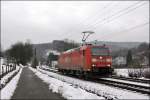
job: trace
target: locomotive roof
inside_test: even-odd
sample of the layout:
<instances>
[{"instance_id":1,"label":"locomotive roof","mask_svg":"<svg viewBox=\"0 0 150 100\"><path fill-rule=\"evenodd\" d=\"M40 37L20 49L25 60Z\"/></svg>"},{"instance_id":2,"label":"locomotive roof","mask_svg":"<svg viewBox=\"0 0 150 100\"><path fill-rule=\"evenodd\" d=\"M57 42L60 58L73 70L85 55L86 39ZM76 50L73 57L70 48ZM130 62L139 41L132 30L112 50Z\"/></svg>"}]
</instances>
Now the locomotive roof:
<instances>
[{"instance_id":1,"label":"locomotive roof","mask_svg":"<svg viewBox=\"0 0 150 100\"><path fill-rule=\"evenodd\" d=\"M64 54L69 53L78 49L79 50L83 50L88 47L102 47L109 48L107 46L101 45L84 45L79 47L71 49L70 49L62 53Z\"/></svg>"}]
</instances>

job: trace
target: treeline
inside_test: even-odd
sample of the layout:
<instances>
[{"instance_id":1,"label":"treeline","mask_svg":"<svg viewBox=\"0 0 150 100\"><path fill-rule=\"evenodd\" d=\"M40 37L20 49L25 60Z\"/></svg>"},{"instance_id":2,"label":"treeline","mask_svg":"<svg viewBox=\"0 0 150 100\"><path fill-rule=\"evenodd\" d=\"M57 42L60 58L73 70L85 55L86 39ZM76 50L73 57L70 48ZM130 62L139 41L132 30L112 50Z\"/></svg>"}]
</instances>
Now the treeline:
<instances>
[{"instance_id":1,"label":"treeline","mask_svg":"<svg viewBox=\"0 0 150 100\"><path fill-rule=\"evenodd\" d=\"M66 51L66 50L78 47L79 45L79 44L72 40L66 39L64 40L55 40L52 42L53 50L56 50L60 52Z\"/></svg>"},{"instance_id":2,"label":"treeline","mask_svg":"<svg viewBox=\"0 0 150 100\"><path fill-rule=\"evenodd\" d=\"M64 40L64 46L63 51L64 51L74 48L79 47L79 44L72 40Z\"/></svg>"},{"instance_id":3,"label":"treeline","mask_svg":"<svg viewBox=\"0 0 150 100\"><path fill-rule=\"evenodd\" d=\"M129 49L127 48L121 49L117 51L113 52L112 53L113 58L120 56L127 56L128 52L132 51L130 52L132 52L132 55L136 55L140 53L143 53L141 54L147 57L149 57L149 51L150 53L149 46L150 44L148 43L142 42L144 43L142 43L137 47ZM129 51L129 50L130 50L131 51Z\"/></svg>"},{"instance_id":4,"label":"treeline","mask_svg":"<svg viewBox=\"0 0 150 100\"><path fill-rule=\"evenodd\" d=\"M29 42L24 43L20 42L15 43L17 44L12 45L9 49L5 51L5 57L9 59L12 59L16 62L14 63L25 65L27 64L27 62L31 61L32 55L33 57L33 52L31 43Z\"/></svg>"},{"instance_id":5,"label":"treeline","mask_svg":"<svg viewBox=\"0 0 150 100\"><path fill-rule=\"evenodd\" d=\"M143 62L146 62L147 58L149 61L150 49L149 48L150 44L148 43L144 43L146 42L142 43L137 47L129 49L127 48L117 51L112 53L113 58L119 57L119 56L127 58L126 59L126 66L130 67L134 66L139 67L143 66L141 65L145 63Z\"/></svg>"}]
</instances>

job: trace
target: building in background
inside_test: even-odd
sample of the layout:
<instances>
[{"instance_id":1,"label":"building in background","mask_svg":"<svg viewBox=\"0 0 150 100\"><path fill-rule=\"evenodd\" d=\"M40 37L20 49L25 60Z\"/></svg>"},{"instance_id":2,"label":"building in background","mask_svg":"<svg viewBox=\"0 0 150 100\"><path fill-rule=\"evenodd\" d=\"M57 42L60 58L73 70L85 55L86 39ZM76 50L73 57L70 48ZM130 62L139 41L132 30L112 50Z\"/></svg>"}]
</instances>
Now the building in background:
<instances>
[{"instance_id":1,"label":"building in background","mask_svg":"<svg viewBox=\"0 0 150 100\"><path fill-rule=\"evenodd\" d=\"M126 57L120 56L115 58L114 57L113 64L114 65L126 65Z\"/></svg>"}]
</instances>

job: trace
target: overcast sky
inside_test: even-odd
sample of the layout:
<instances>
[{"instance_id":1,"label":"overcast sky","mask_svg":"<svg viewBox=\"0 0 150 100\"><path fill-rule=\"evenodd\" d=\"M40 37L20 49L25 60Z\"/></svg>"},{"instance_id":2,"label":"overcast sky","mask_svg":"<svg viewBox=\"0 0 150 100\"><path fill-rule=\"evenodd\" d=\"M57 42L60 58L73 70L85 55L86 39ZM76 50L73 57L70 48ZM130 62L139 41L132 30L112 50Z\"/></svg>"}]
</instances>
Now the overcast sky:
<instances>
[{"instance_id":1,"label":"overcast sky","mask_svg":"<svg viewBox=\"0 0 150 100\"><path fill-rule=\"evenodd\" d=\"M98 40L101 41L116 41L139 42L149 42L149 1L69 1L12 1L1 1L1 37L2 49L6 49L18 41L25 41L28 39L30 39L32 43L45 43L50 42L54 40L59 40L67 38L71 39L78 42L81 42L82 35L81 32L89 30L96 32L88 38L88 41Z\"/></svg>"}]
</instances>

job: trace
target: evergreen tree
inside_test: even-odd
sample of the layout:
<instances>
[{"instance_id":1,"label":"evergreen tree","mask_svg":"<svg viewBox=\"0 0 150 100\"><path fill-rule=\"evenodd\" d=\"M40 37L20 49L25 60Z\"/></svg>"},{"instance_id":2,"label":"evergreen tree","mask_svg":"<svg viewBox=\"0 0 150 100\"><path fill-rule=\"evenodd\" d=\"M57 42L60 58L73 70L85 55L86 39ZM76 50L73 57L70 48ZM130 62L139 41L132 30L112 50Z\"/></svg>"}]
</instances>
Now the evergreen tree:
<instances>
[{"instance_id":1,"label":"evergreen tree","mask_svg":"<svg viewBox=\"0 0 150 100\"><path fill-rule=\"evenodd\" d=\"M52 61L57 60L58 60L58 55L54 55L53 53L49 53L47 60L47 65L51 66L52 65Z\"/></svg>"}]
</instances>

